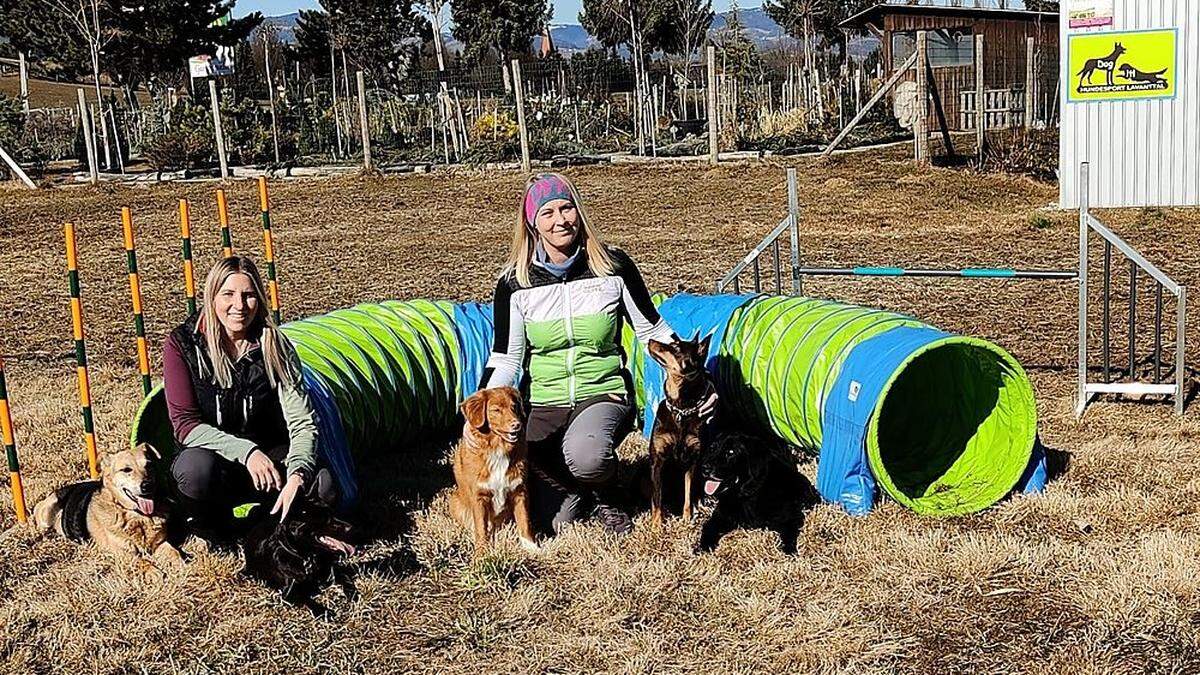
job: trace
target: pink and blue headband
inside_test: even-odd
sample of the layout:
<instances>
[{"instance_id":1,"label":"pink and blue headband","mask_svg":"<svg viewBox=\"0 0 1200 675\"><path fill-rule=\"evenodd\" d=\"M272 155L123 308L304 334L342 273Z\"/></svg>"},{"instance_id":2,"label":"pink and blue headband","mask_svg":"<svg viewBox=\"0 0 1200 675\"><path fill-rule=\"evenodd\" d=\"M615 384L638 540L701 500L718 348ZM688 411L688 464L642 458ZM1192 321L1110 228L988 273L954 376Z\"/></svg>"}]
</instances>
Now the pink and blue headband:
<instances>
[{"instance_id":1,"label":"pink and blue headband","mask_svg":"<svg viewBox=\"0 0 1200 675\"><path fill-rule=\"evenodd\" d=\"M568 184L560 177L552 174L543 176L534 182L527 190L524 203L526 221L531 224L536 223L536 216L541 207L547 203L559 199L563 199L574 202L574 198Z\"/></svg>"}]
</instances>

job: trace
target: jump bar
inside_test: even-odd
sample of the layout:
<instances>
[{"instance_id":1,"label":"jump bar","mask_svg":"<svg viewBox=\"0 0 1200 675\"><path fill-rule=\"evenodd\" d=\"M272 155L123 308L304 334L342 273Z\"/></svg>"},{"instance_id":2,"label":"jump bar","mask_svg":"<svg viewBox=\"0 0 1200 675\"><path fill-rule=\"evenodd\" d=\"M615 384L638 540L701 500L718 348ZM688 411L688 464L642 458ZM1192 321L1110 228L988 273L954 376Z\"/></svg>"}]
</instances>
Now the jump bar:
<instances>
[{"instance_id":1,"label":"jump bar","mask_svg":"<svg viewBox=\"0 0 1200 675\"><path fill-rule=\"evenodd\" d=\"M1073 280L1079 278L1076 271L1067 271L1019 270L998 268L971 268L954 270L948 269L909 269L890 267L858 267L854 268L799 268L799 275L817 276L912 277L1016 279Z\"/></svg>"}]
</instances>

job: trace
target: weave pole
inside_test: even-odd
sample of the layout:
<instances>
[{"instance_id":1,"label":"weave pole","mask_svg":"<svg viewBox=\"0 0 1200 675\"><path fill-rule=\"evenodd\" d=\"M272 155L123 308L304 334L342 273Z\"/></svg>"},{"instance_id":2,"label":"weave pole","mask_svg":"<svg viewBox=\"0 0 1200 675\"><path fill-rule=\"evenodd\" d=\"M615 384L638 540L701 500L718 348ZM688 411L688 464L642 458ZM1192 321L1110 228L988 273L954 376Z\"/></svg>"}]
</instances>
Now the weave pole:
<instances>
[{"instance_id":1,"label":"weave pole","mask_svg":"<svg viewBox=\"0 0 1200 675\"><path fill-rule=\"evenodd\" d=\"M267 182L265 176L259 176L258 181L258 188L263 230L264 250L267 266L268 288L274 321L277 325L281 323L281 306L279 296L271 224Z\"/></svg>"},{"instance_id":2,"label":"weave pole","mask_svg":"<svg viewBox=\"0 0 1200 675\"><path fill-rule=\"evenodd\" d=\"M130 286L139 370L144 395L149 395L152 388L140 284L135 241L131 211L129 207L122 207L122 222L129 281Z\"/></svg>"},{"instance_id":3,"label":"weave pole","mask_svg":"<svg viewBox=\"0 0 1200 675\"><path fill-rule=\"evenodd\" d=\"M191 244L189 202L183 198L179 202L179 210L183 267L188 316L195 314L197 310L195 280Z\"/></svg>"},{"instance_id":4,"label":"weave pole","mask_svg":"<svg viewBox=\"0 0 1200 675\"><path fill-rule=\"evenodd\" d=\"M18 522L24 524L27 520L27 515L22 482L7 394L5 377L3 356L0 354L0 433L7 459L8 468L10 473L10 483L14 508Z\"/></svg>"},{"instance_id":5,"label":"weave pole","mask_svg":"<svg viewBox=\"0 0 1200 675\"><path fill-rule=\"evenodd\" d=\"M225 259L234 255L231 239L225 191L222 189L218 189L216 195L218 210L218 215L221 232L222 254Z\"/></svg>"},{"instance_id":6,"label":"weave pole","mask_svg":"<svg viewBox=\"0 0 1200 675\"><path fill-rule=\"evenodd\" d=\"M75 231L74 226L68 222L65 226L65 234L71 309L76 356L78 385L85 440L86 453L90 475L92 479L99 478L97 448L94 426L83 323L83 312Z\"/></svg>"}]
</instances>

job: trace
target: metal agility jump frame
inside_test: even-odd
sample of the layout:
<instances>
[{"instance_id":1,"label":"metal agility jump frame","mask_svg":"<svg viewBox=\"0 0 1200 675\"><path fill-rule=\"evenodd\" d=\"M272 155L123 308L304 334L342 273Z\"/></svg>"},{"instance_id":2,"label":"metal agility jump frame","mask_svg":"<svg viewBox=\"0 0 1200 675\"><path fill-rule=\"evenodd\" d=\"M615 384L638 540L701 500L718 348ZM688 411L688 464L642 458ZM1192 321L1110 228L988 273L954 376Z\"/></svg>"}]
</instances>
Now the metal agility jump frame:
<instances>
[{"instance_id":1,"label":"metal agility jump frame","mask_svg":"<svg viewBox=\"0 0 1200 675\"><path fill-rule=\"evenodd\" d=\"M764 273L769 279L773 272L776 292L783 294L781 239L785 232L789 235L790 295L802 295L803 277L841 277L999 279L1037 281L1076 281L1078 285L1078 347L1076 415L1081 417L1091 399L1099 394L1172 396L1177 415L1183 415L1185 399L1186 313L1187 289L1173 280L1091 214L1088 205L1088 163L1080 165L1079 260L1077 268L1072 270L1028 270L1005 268L918 269L895 267L818 268L801 266L799 260L799 210L795 168L787 169L788 214L764 239L716 283L716 292L742 292L741 275L749 270L753 277L749 287L756 293L763 293L763 255L771 250L768 262L773 266ZM1128 348L1125 381L1114 381L1111 346L1113 270L1112 257L1114 248L1129 261L1130 279L1128 303ZM1088 314L1090 295L1088 276L1089 238L1094 231L1104 242L1102 289L1102 382L1092 382L1089 377ZM1155 282L1153 382L1137 381L1138 358L1136 351L1138 278L1139 270ZM1163 290L1176 298L1176 321L1174 382L1163 382Z\"/></svg>"}]
</instances>

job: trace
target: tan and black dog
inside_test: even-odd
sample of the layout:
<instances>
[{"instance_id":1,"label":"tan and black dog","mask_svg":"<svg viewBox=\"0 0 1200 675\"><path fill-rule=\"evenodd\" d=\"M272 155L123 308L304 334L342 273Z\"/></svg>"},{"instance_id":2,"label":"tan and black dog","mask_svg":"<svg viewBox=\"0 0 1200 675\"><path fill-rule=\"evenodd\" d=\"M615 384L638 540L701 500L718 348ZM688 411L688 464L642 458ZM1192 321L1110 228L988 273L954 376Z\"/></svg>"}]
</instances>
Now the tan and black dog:
<instances>
[{"instance_id":1,"label":"tan and black dog","mask_svg":"<svg viewBox=\"0 0 1200 675\"><path fill-rule=\"evenodd\" d=\"M464 401L460 407L465 419L463 436L454 453L453 462L456 489L451 498L450 506L453 516L473 534L477 553L481 553L494 539L496 529L511 519L515 522L522 546L532 551L538 548L533 536L528 505L527 478L527 446L524 434L523 405L520 393L511 386L481 390Z\"/></svg>"},{"instance_id":2,"label":"tan and black dog","mask_svg":"<svg viewBox=\"0 0 1200 675\"><path fill-rule=\"evenodd\" d=\"M93 540L100 548L134 561L142 573L154 574L157 569L155 562L162 566L179 566L183 564L182 554L167 539L167 515L164 503L157 498L157 483L150 462L150 455L158 457L158 452L146 444L103 457L101 480L66 484L39 502L34 509L34 522L44 533L53 530L65 537L78 542Z\"/></svg>"},{"instance_id":3,"label":"tan and black dog","mask_svg":"<svg viewBox=\"0 0 1200 675\"><path fill-rule=\"evenodd\" d=\"M657 527L663 524L663 466L669 459L679 463L684 472L683 506L682 515L686 521L692 518L693 483L697 465L703 452L705 423L701 415L701 408L715 388L705 367L711 336L698 340L663 343L651 340L648 345L649 354L665 369L664 398L658 406L650 440L651 474L651 520Z\"/></svg>"}]
</instances>

